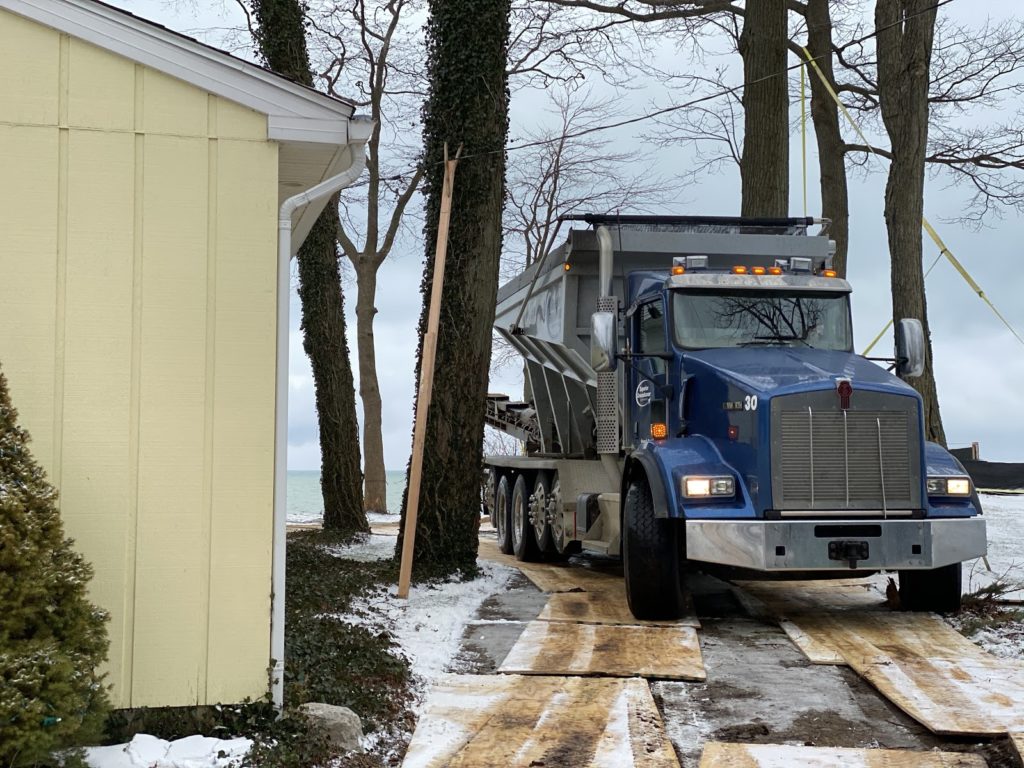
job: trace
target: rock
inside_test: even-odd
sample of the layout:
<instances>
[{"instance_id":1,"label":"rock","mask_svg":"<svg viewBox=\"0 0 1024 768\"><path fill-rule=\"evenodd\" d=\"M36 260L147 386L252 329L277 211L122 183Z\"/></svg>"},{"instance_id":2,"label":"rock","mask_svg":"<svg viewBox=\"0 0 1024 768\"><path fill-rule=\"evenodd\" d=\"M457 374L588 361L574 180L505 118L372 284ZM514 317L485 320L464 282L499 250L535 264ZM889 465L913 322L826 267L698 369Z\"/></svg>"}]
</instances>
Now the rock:
<instances>
[{"instance_id":1,"label":"rock","mask_svg":"<svg viewBox=\"0 0 1024 768\"><path fill-rule=\"evenodd\" d=\"M333 745L341 751L360 751L360 740L363 735L360 718L349 708L319 703L308 703L300 706L300 710L311 720L323 727Z\"/></svg>"}]
</instances>

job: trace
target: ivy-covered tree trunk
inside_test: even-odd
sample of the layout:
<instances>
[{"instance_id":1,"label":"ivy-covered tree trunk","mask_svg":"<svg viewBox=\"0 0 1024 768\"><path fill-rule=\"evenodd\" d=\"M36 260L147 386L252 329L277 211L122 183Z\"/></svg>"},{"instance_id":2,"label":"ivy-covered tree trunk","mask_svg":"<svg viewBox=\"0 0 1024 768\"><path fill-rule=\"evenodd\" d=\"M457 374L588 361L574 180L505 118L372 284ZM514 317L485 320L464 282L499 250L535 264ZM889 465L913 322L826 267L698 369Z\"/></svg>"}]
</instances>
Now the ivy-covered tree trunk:
<instances>
[{"instance_id":1,"label":"ivy-covered tree trunk","mask_svg":"<svg viewBox=\"0 0 1024 768\"><path fill-rule=\"evenodd\" d=\"M922 262L922 229L924 184L929 112L928 96L929 74L937 10L932 0L877 0L875 14L877 36L878 82L881 112L891 145L892 156L886 188L884 209L890 250L894 322L904 317L919 319L925 328L926 360L923 376L907 380L923 397L926 438L944 445L945 438L939 410L927 313Z\"/></svg>"},{"instance_id":2,"label":"ivy-covered tree trunk","mask_svg":"<svg viewBox=\"0 0 1024 768\"><path fill-rule=\"evenodd\" d=\"M353 375L349 356L337 240L338 225L337 198L332 197L297 253L304 351L310 359L314 383L322 463L321 482L324 505L324 527L345 534L368 531L369 527L362 503L362 479ZM313 83L305 37L303 10L300 0L252 0L253 15L258 24L254 37L262 55L271 70L311 87Z\"/></svg>"},{"instance_id":3,"label":"ivy-covered tree trunk","mask_svg":"<svg viewBox=\"0 0 1024 768\"><path fill-rule=\"evenodd\" d=\"M106 614L89 603L85 592L93 571L64 536L55 491L28 450L29 435L17 425L17 414L9 399L6 380L0 372L0 608L0 766L30 766L46 759L51 751L99 739L110 705L99 669L107 656Z\"/></svg>"},{"instance_id":4,"label":"ivy-covered tree trunk","mask_svg":"<svg viewBox=\"0 0 1024 768\"><path fill-rule=\"evenodd\" d=\"M788 83L786 75L788 30L786 0L759 0L746 3L739 48L744 68L744 143L741 161L742 215L750 217L786 217L789 209L789 118Z\"/></svg>"},{"instance_id":5,"label":"ivy-covered tree trunk","mask_svg":"<svg viewBox=\"0 0 1024 768\"><path fill-rule=\"evenodd\" d=\"M505 192L505 148L508 123L507 58L510 0L430 0L427 30L429 93L423 112L426 215L425 238L427 261L421 290L425 298L419 329L421 351L429 307L429 293L433 277L434 251L442 191L444 142L452 153L462 144L464 157L456 171L432 400L427 426L414 565L417 575L474 572L480 509L480 474L485 402L502 237L502 214Z\"/></svg>"},{"instance_id":6,"label":"ivy-covered tree trunk","mask_svg":"<svg viewBox=\"0 0 1024 768\"><path fill-rule=\"evenodd\" d=\"M818 150L820 187L822 216L833 221L828 234L837 244L833 265L842 277L846 275L849 238L849 210L848 189L845 162L845 145L840 127L838 106L814 68L809 65L807 73L811 92L811 114ZM832 22L829 7L829 0L807 0L805 12L807 27L807 47L825 78L835 87L833 60Z\"/></svg>"}]
</instances>

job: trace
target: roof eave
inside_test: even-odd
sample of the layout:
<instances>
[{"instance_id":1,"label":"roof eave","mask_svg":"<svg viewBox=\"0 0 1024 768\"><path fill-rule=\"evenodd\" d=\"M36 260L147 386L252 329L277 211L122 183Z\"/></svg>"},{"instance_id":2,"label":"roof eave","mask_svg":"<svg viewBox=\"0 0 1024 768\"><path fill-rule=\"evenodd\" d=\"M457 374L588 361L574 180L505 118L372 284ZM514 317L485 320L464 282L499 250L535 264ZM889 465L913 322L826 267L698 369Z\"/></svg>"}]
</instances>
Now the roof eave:
<instances>
[{"instance_id":1,"label":"roof eave","mask_svg":"<svg viewBox=\"0 0 1024 768\"><path fill-rule=\"evenodd\" d=\"M345 144L349 137L345 124L355 111L353 105L298 84L251 63L123 11L93 0L0 0L0 7L169 75L268 116L269 139Z\"/></svg>"}]
</instances>

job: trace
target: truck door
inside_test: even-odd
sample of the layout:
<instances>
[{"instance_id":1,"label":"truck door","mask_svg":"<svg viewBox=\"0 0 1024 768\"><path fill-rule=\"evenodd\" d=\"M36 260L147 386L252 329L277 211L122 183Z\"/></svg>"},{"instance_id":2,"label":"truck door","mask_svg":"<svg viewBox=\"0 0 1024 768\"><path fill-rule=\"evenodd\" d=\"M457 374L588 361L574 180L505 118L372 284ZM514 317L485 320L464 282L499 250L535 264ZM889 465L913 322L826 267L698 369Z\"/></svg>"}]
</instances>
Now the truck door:
<instances>
[{"instance_id":1,"label":"truck door","mask_svg":"<svg viewBox=\"0 0 1024 768\"><path fill-rule=\"evenodd\" d=\"M627 406L630 417L632 445L637 445L640 441L651 437L651 422L667 424L667 412L663 389L666 383L667 361L659 357L648 357L643 355L663 354L666 350L666 331L663 298L658 298L640 305L633 314L633 349L635 354L628 369Z\"/></svg>"}]
</instances>

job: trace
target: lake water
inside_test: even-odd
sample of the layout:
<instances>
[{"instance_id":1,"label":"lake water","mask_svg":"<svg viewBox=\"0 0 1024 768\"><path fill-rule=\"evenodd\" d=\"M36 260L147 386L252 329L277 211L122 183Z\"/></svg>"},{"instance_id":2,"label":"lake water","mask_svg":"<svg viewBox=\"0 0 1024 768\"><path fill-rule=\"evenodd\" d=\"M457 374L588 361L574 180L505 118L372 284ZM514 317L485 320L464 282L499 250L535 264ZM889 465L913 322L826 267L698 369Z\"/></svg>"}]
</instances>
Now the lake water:
<instances>
[{"instance_id":1,"label":"lake water","mask_svg":"<svg viewBox=\"0 0 1024 768\"><path fill-rule=\"evenodd\" d=\"M323 520L323 503L320 485L320 470L288 470L287 475L287 519L289 523L313 522ZM386 500L389 512L399 515L405 482L405 471L387 471L387 496Z\"/></svg>"}]
</instances>

